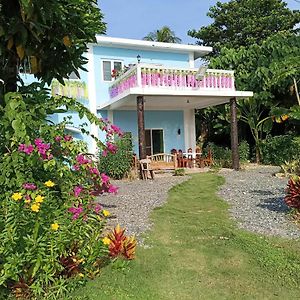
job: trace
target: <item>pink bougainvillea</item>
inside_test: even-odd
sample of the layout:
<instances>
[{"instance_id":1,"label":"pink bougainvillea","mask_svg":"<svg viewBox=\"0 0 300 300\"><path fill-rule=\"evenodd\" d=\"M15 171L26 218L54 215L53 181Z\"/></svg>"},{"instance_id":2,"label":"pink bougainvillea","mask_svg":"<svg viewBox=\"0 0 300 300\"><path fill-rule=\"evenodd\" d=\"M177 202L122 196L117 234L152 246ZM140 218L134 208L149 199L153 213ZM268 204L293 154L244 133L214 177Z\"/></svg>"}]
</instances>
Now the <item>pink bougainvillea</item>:
<instances>
[{"instance_id":1,"label":"pink bougainvillea","mask_svg":"<svg viewBox=\"0 0 300 300\"><path fill-rule=\"evenodd\" d=\"M78 186L74 187L74 196L77 197L78 197L83 190L83 187L81 186Z\"/></svg>"},{"instance_id":2,"label":"pink bougainvillea","mask_svg":"<svg viewBox=\"0 0 300 300\"><path fill-rule=\"evenodd\" d=\"M79 218L81 213L83 212L83 209L82 204L78 204L80 205L78 207L74 206L69 208L68 211L73 214L72 219L73 220L75 220Z\"/></svg>"},{"instance_id":3,"label":"pink bougainvillea","mask_svg":"<svg viewBox=\"0 0 300 300\"><path fill-rule=\"evenodd\" d=\"M23 186L24 189L29 190L36 190L37 188L37 186L33 183L24 183Z\"/></svg>"}]
</instances>

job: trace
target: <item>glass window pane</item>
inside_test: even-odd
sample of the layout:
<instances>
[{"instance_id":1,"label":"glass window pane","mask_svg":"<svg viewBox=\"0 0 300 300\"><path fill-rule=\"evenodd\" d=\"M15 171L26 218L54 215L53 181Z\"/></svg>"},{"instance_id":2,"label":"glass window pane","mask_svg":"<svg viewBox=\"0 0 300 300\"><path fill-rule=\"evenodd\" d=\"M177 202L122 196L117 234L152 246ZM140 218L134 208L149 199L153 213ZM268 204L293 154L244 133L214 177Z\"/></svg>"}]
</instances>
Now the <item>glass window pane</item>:
<instances>
[{"instance_id":1,"label":"glass window pane","mask_svg":"<svg viewBox=\"0 0 300 300\"><path fill-rule=\"evenodd\" d=\"M111 73L111 62L109 61L103 61L103 77L104 81L110 81L112 80Z\"/></svg>"},{"instance_id":2,"label":"glass window pane","mask_svg":"<svg viewBox=\"0 0 300 300\"><path fill-rule=\"evenodd\" d=\"M122 63L120 62L114 62L114 69L118 71L121 71L122 67Z\"/></svg>"}]
</instances>

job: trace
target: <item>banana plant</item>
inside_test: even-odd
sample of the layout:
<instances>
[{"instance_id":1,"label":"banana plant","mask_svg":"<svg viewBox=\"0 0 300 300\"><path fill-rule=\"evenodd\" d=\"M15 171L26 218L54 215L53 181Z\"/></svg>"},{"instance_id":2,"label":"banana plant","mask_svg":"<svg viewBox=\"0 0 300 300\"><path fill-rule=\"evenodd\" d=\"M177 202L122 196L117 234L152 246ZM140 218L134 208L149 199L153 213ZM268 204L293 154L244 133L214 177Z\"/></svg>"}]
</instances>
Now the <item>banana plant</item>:
<instances>
[{"instance_id":1,"label":"banana plant","mask_svg":"<svg viewBox=\"0 0 300 300\"><path fill-rule=\"evenodd\" d=\"M262 142L266 135L271 132L273 125L272 118L269 114L268 109L264 106L256 99L252 99L244 100L238 103L238 107L241 113L240 120L248 125L250 129L252 135L255 142L256 158L256 163L260 163L262 157L262 153L261 148Z\"/></svg>"}]
</instances>

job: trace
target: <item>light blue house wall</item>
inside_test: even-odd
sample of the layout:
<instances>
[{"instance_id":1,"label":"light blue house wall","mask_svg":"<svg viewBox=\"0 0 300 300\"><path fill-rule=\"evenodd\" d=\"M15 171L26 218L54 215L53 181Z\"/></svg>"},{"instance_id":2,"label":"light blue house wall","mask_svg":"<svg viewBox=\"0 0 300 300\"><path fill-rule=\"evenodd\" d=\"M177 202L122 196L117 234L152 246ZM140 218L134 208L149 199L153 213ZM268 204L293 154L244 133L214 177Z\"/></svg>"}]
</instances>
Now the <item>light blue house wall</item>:
<instances>
[{"instance_id":1,"label":"light blue house wall","mask_svg":"<svg viewBox=\"0 0 300 300\"><path fill-rule=\"evenodd\" d=\"M122 61L124 65L135 64L137 63L137 56L140 55L141 59L141 63L151 63L160 64L171 67L176 67L189 68L189 54L166 52L143 50L136 50L119 48L99 46L94 46L93 50L94 58L94 65L96 86L97 106L110 100L109 95L108 89L111 83L111 82L103 82L102 65L102 60L113 60Z\"/></svg>"},{"instance_id":2,"label":"light blue house wall","mask_svg":"<svg viewBox=\"0 0 300 300\"><path fill-rule=\"evenodd\" d=\"M93 62L94 76L89 76L89 73L79 69L80 77L80 81L84 82L88 85L90 84L89 80L93 77L96 91L96 98L97 106L110 100L109 93L109 87L111 82L103 82L102 65L102 60L122 61L123 65L136 64L138 54L141 58L141 63L153 63L171 67L189 68L190 58L188 53L178 53L162 51L139 50L93 45ZM181 149L185 147L184 143L185 139L184 134L184 116L183 111L177 111L145 111L145 129L163 129L164 135L164 151L169 153L172 148ZM135 153L138 153L137 115L137 111L123 111L119 110L111 112L113 119L113 123L120 127L123 132L131 132L133 139ZM88 123L86 129L90 132L90 125L87 119L80 119L77 113L70 111L66 113L49 116L50 120L56 123L62 122L65 116L72 116L73 127L78 128L81 123ZM68 131L67 134L71 133L74 137L85 141L91 146L91 138L76 132ZM35 81L33 75L27 75L22 79L28 84ZM88 108L90 107L90 99L77 99ZM107 111L102 111L98 110L97 113L99 117L105 118L109 115ZM98 129L98 136L100 140L104 141L105 137L105 133ZM83 67L88 68L88 66Z\"/></svg>"},{"instance_id":3,"label":"light blue house wall","mask_svg":"<svg viewBox=\"0 0 300 300\"><path fill-rule=\"evenodd\" d=\"M183 111L145 111L145 129L163 129L164 133L164 152L170 152L172 148L180 149L184 149L184 141L183 118ZM138 134L137 129L137 111L113 111L113 117L114 123L121 128L125 132L131 132L133 137L134 149L135 153L138 153L138 142L137 138ZM178 129L180 129L180 136L178 133Z\"/></svg>"},{"instance_id":4,"label":"light blue house wall","mask_svg":"<svg viewBox=\"0 0 300 300\"><path fill-rule=\"evenodd\" d=\"M79 117L78 113L73 111L69 111L65 113L53 114L48 116L48 120L56 124L64 121L64 118L69 117L71 117L70 122L72 123L69 127L73 129L73 128L78 129L81 124L87 123L87 125L83 127L87 130L90 130L90 126L89 122L85 117L81 119ZM66 130L66 134L71 134L74 138L79 139L85 141L89 146L91 143L91 137L88 136L81 133L70 130ZM28 85L34 82L38 81L34 76L33 74L21 74L21 77L25 85ZM82 70L79 70L80 76L80 82L85 82L88 86L88 73ZM78 98L77 100L82 104L88 108L89 108L89 99L87 98ZM48 86L47 86L50 90L52 88Z\"/></svg>"}]
</instances>

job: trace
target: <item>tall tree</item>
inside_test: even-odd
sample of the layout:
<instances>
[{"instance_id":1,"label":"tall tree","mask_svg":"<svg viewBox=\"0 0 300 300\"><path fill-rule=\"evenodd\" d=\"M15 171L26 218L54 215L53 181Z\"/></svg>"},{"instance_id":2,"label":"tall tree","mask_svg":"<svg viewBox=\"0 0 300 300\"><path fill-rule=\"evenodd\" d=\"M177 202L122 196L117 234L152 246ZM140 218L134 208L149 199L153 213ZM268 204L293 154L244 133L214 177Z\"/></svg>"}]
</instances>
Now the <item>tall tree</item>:
<instances>
[{"instance_id":1,"label":"tall tree","mask_svg":"<svg viewBox=\"0 0 300 300\"><path fill-rule=\"evenodd\" d=\"M197 44L213 47L215 56L219 53L222 47L231 48L237 48L241 46L247 47L253 44L261 44L267 38L281 31L290 32L300 31L294 26L300 22L300 14L299 10L290 10L285 2L281 0L232 0L226 3L217 2L215 6L212 6L207 14L214 21L210 25L201 27L198 31L194 29L189 31L187 34L199 40Z\"/></svg>"},{"instance_id":2,"label":"tall tree","mask_svg":"<svg viewBox=\"0 0 300 300\"><path fill-rule=\"evenodd\" d=\"M144 40L151 41L163 42L172 43L181 43L181 39L175 35L174 31L173 31L167 26L163 26L162 28L149 33L148 35L143 38Z\"/></svg>"},{"instance_id":3,"label":"tall tree","mask_svg":"<svg viewBox=\"0 0 300 300\"><path fill-rule=\"evenodd\" d=\"M293 34L279 33L276 35L272 36L267 39L260 45L255 44L248 47L241 47L237 49L231 49L223 48L218 57L211 59L210 67L217 68L228 69L232 67L235 71L236 85L239 90L251 90L255 91L254 98L251 102L240 102L240 108L242 115L241 120L248 124L256 145L256 158L259 162L261 140L264 136L265 128L271 129L271 122L264 122L271 119L267 117L270 109L278 104L288 107L296 103L296 93L290 94L291 89L300 79L299 67L300 53L300 36Z\"/></svg>"},{"instance_id":4,"label":"tall tree","mask_svg":"<svg viewBox=\"0 0 300 300\"><path fill-rule=\"evenodd\" d=\"M40 79L49 84L54 77L63 83L63 78L68 78L71 72L78 74L78 68L81 68L87 61L83 54L87 51L88 43L95 41L95 33L105 33L105 24L102 20L103 17L98 7L96 0L0 0L0 79L4 82L5 92L17 90L18 73L21 68L34 74L36 78Z\"/></svg>"}]
</instances>

